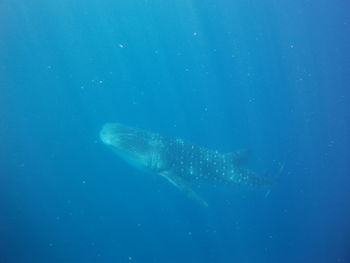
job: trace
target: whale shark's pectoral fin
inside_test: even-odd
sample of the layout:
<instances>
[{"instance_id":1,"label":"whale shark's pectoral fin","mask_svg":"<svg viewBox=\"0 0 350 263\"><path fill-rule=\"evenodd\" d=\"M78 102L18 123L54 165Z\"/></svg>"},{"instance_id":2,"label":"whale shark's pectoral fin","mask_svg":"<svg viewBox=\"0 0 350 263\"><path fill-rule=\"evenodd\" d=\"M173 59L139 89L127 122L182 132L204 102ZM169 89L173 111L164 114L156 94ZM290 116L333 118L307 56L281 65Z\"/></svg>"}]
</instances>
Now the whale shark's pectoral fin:
<instances>
[{"instance_id":1,"label":"whale shark's pectoral fin","mask_svg":"<svg viewBox=\"0 0 350 263\"><path fill-rule=\"evenodd\" d=\"M166 171L162 172L159 174L164 177L171 183L175 186L181 191L186 194L189 198L206 207L208 206L208 203L204 200L189 186L187 182L177 176L173 175L170 173Z\"/></svg>"}]
</instances>

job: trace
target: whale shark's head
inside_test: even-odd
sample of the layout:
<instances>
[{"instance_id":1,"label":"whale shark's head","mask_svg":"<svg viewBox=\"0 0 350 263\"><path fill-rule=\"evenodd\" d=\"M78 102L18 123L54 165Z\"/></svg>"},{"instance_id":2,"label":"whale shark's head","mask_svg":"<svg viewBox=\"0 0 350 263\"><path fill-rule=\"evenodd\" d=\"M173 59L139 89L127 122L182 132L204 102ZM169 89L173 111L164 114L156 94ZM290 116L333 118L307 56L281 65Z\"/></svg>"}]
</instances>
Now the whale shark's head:
<instances>
[{"instance_id":1,"label":"whale shark's head","mask_svg":"<svg viewBox=\"0 0 350 263\"><path fill-rule=\"evenodd\" d=\"M160 150L162 143L158 135L117 123L106 123L100 132L100 138L102 142L113 149L117 154L128 162L137 167L141 169L147 168L152 169L159 169L161 165L160 158Z\"/></svg>"},{"instance_id":2,"label":"whale shark's head","mask_svg":"<svg viewBox=\"0 0 350 263\"><path fill-rule=\"evenodd\" d=\"M114 148L121 150L125 150L126 142L131 140L135 137L136 131L136 130L127 126L117 123L106 123L100 132L100 138L104 144L108 145Z\"/></svg>"}]
</instances>

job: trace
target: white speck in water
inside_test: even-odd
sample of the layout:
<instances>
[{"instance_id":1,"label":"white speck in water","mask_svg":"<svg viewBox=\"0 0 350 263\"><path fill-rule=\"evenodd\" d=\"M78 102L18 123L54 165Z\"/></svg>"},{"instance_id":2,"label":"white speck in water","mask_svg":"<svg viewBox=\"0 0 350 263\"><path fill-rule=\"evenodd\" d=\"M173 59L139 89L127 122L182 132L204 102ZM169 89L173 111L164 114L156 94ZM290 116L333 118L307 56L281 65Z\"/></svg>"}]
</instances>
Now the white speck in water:
<instances>
[{"instance_id":1,"label":"white speck in water","mask_svg":"<svg viewBox=\"0 0 350 263\"><path fill-rule=\"evenodd\" d=\"M122 44L117 45L120 47L118 48L124 48L124 45Z\"/></svg>"}]
</instances>

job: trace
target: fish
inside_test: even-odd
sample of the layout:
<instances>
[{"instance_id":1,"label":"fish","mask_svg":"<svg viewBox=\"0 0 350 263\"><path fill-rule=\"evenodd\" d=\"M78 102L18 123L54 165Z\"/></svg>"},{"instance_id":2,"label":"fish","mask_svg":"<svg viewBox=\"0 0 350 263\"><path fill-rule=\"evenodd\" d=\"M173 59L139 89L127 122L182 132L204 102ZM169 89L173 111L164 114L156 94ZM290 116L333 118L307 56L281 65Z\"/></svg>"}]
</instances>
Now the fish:
<instances>
[{"instance_id":1,"label":"fish","mask_svg":"<svg viewBox=\"0 0 350 263\"><path fill-rule=\"evenodd\" d=\"M271 184L269 177L256 173L244 166L248 158L249 153L245 150L241 150L228 153L220 153L219 151L196 145L183 139L167 136L118 123L105 123L102 128L99 135L102 142L116 153L121 158L134 167L142 171L156 174L163 177L185 194L191 199L202 205L207 207L208 203L193 190L193 185L198 185L202 182L207 182L216 185L228 185L267 186Z\"/></svg>"}]
</instances>

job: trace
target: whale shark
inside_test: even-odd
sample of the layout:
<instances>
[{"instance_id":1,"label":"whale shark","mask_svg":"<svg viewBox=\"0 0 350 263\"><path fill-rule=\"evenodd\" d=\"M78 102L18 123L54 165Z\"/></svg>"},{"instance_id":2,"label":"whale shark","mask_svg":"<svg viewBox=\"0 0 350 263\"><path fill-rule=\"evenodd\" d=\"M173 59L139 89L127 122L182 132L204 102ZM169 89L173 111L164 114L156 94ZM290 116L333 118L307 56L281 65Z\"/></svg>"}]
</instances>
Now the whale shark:
<instances>
[{"instance_id":1,"label":"whale shark","mask_svg":"<svg viewBox=\"0 0 350 263\"><path fill-rule=\"evenodd\" d=\"M180 138L173 138L148 131L132 127L119 123L106 123L102 128L100 132L100 138L102 142L113 150L120 157L133 166L143 171L150 172L162 176L193 200L204 206L208 206L208 203L197 194L193 189L193 185L203 182L207 182L211 184L259 186L269 186L271 182L267 177L256 173L244 166L246 158L247 152L242 150L229 153L223 153L187 142Z\"/></svg>"}]
</instances>

